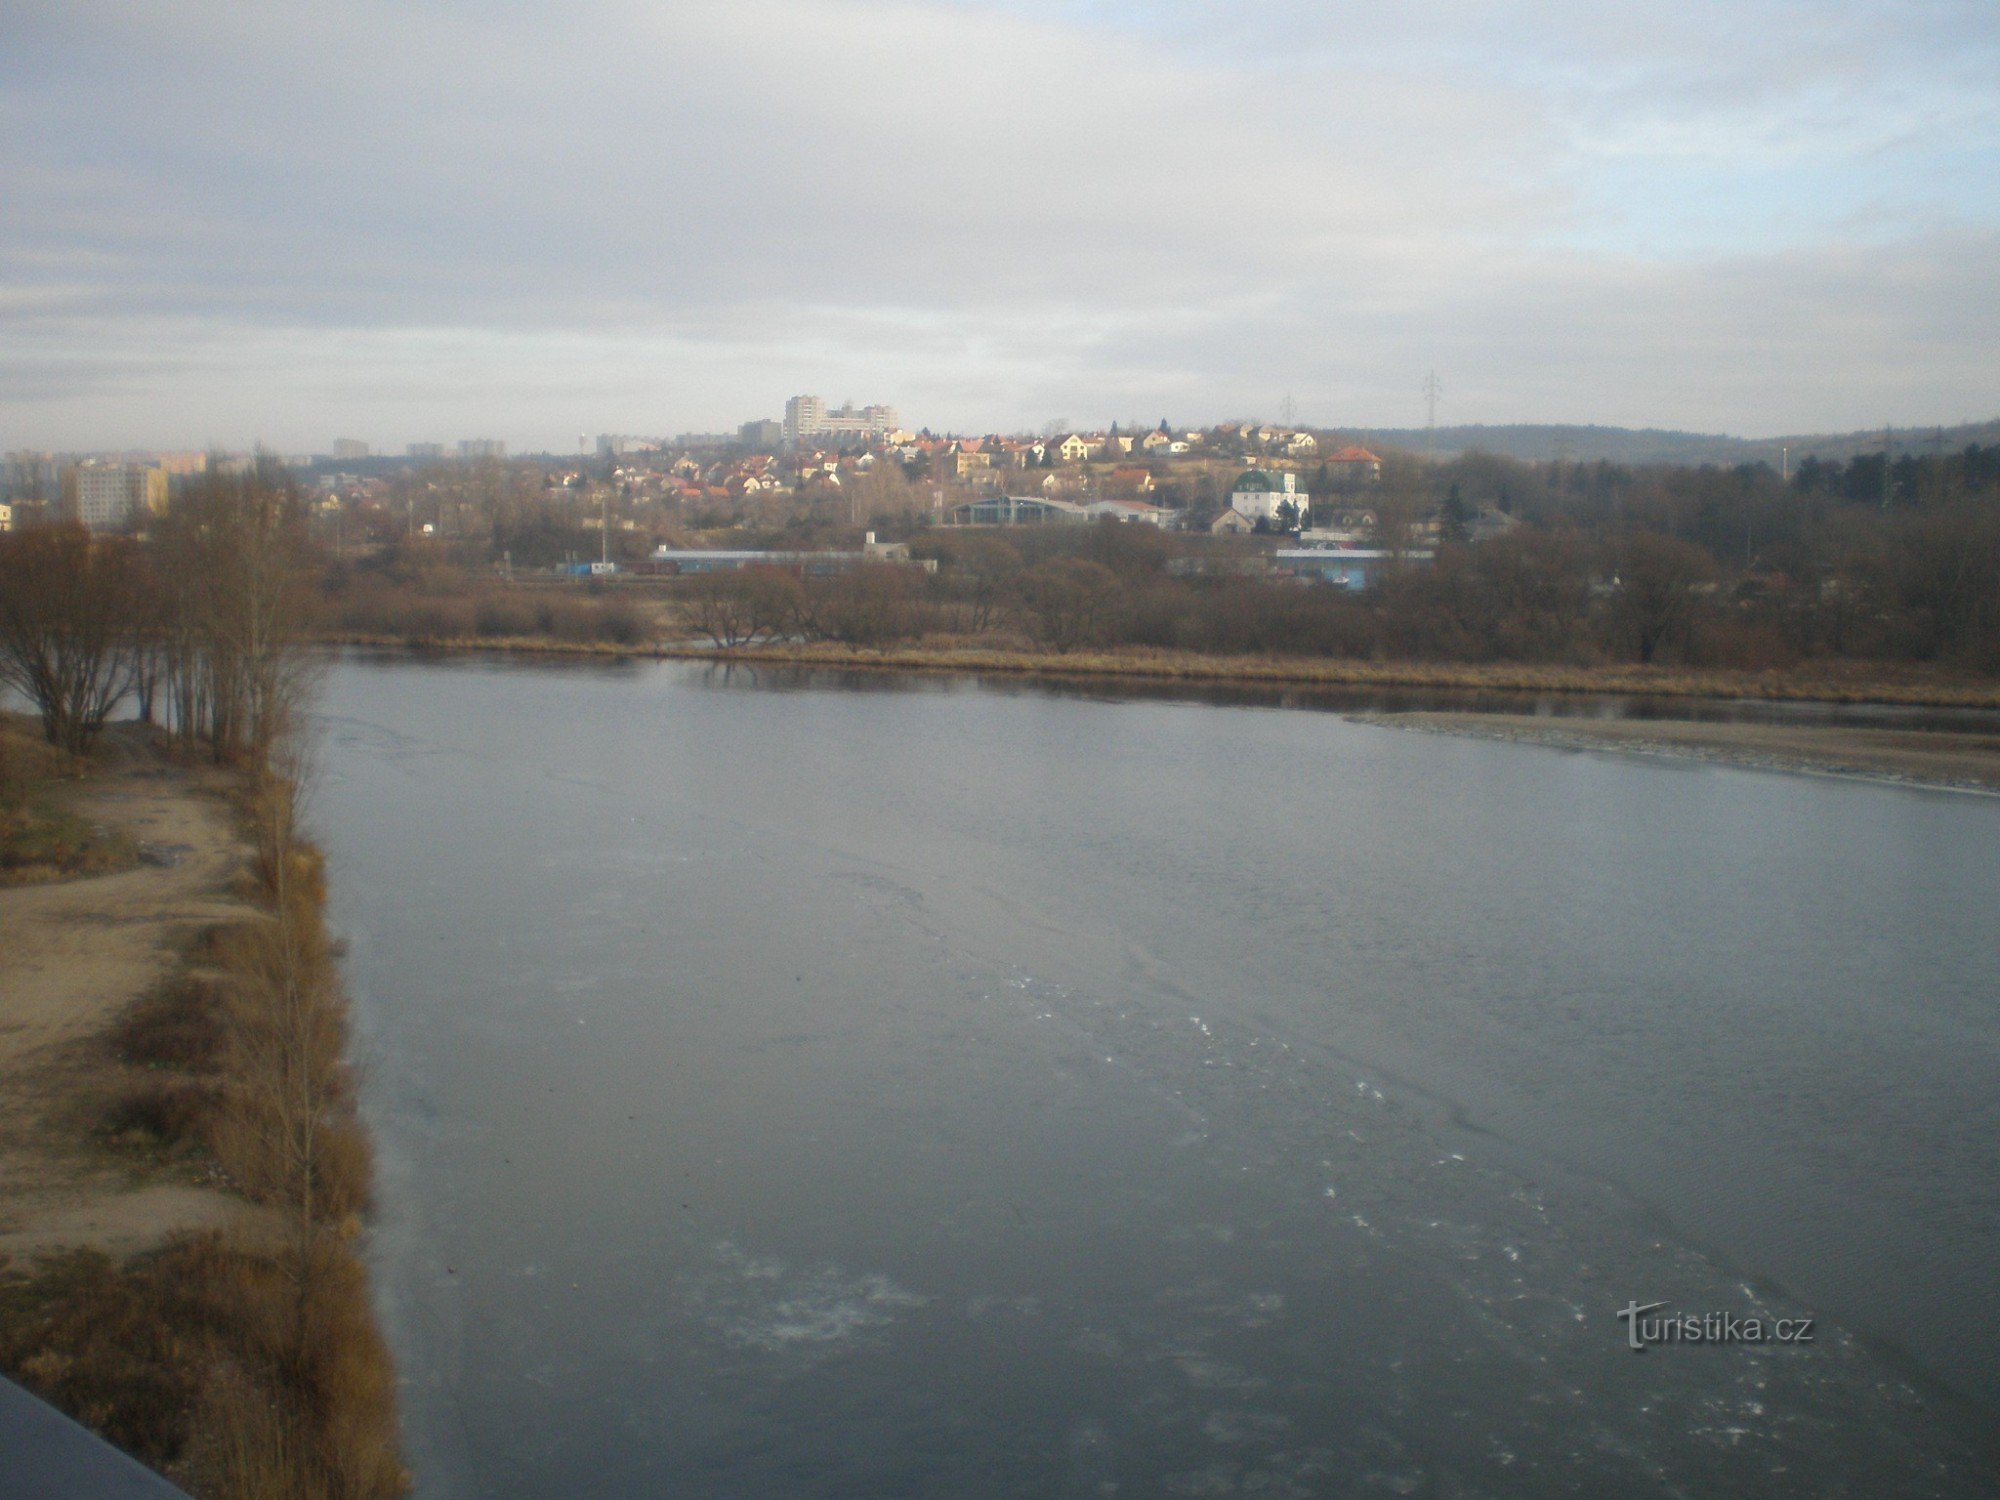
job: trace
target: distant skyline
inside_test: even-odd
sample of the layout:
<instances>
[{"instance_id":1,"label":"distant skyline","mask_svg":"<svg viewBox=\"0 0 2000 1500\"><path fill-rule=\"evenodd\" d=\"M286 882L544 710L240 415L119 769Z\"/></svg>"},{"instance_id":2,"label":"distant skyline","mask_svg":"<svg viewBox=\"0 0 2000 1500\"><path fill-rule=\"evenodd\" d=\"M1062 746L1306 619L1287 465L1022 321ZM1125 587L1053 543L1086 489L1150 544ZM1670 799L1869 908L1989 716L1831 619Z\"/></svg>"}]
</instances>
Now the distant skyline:
<instances>
[{"instance_id":1,"label":"distant skyline","mask_svg":"<svg viewBox=\"0 0 2000 1500\"><path fill-rule=\"evenodd\" d=\"M728 431L802 393L894 405L911 425L973 430L1278 416L1288 394L1302 424L1420 427L1425 372L1441 376L1440 423L1594 423L1757 436L1983 420L2000 405L2000 10L1988 0L1704 0L1605 7L1564 0L1316 3L1305 0L695 0L691 3L329 0L310 8L167 0L11 0L0 41L0 448L245 447L324 452L341 435L396 453L408 442L496 436L516 450L574 451L578 433Z\"/></svg>"}]
</instances>

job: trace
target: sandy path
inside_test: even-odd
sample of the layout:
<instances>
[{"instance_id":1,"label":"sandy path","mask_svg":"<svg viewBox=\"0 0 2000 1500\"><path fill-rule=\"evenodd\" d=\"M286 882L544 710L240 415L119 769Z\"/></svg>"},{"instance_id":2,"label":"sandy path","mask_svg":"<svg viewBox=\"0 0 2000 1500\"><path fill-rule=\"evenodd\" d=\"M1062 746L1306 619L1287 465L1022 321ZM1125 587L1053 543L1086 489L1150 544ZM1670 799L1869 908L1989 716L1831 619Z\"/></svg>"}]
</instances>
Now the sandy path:
<instances>
[{"instance_id":1,"label":"sandy path","mask_svg":"<svg viewBox=\"0 0 2000 1500\"><path fill-rule=\"evenodd\" d=\"M0 889L0 1254L28 1254L59 1244L88 1243L119 1251L136 1248L178 1228L223 1224L241 1212L236 1200L213 1188L169 1180L141 1183L89 1143L91 1104L114 1086L119 1071L103 1035L124 1008L171 973L179 943L201 926L244 913L229 891L245 857L214 781L155 756L137 731L120 728L102 756L105 763L77 793L76 810L149 844L185 850L171 868L147 864L126 872L65 883Z\"/></svg>"},{"instance_id":2,"label":"sandy path","mask_svg":"<svg viewBox=\"0 0 2000 1500\"><path fill-rule=\"evenodd\" d=\"M1367 722L1412 730L1508 740L1574 750L1611 750L1713 760L1773 770L1854 775L1932 785L2000 791L2000 736L1905 730L1669 720L1603 720L1457 712L1414 712L1357 715Z\"/></svg>"}]
</instances>

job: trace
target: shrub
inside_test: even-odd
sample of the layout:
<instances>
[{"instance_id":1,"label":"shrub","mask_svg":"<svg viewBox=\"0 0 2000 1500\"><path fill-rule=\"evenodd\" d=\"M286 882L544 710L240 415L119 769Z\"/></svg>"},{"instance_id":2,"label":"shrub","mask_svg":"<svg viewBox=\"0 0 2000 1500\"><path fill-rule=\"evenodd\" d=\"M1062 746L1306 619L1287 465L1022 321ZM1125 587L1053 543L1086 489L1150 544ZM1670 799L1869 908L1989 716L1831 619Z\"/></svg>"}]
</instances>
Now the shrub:
<instances>
[{"instance_id":1,"label":"shrub","mask_svg":"<svg viewBox=\"0 0 2000 1500\"><path fill-rule=\"evenodd\" d=\"M168 1147L189 1147L207 1144L216 1106L216 1093L213 1085L188 1079L147 1079L131 1085L106 1111L102 1124L103 1132L113 1140Z\"/></svg>"},{"instance_id":2,"label":"shrub","mask_svg":"<svg viewBox=\"0 0 2000 1500\"><path fill-rule=\"evenodd\" d=\"M219 1060L223 1039L221 1003L211 982L191 975L185 975L141 998L118 1023L112 1034L112 1045L126 1061L143 1066L175 1068L191 1072L211 1070Z\"/></svg>"},{"instance_id":3,"label":"shrub","mask_svg":"<svg viewBox=\"0 0 2000 1500\"><path fill-rule=\"evenodd\" d=\"M488 596L479 600L474 609L474 631L482 637L514 637L528 635L535 627L535 616L526 604L514 599Z\"/></svg>"}]
</instances>

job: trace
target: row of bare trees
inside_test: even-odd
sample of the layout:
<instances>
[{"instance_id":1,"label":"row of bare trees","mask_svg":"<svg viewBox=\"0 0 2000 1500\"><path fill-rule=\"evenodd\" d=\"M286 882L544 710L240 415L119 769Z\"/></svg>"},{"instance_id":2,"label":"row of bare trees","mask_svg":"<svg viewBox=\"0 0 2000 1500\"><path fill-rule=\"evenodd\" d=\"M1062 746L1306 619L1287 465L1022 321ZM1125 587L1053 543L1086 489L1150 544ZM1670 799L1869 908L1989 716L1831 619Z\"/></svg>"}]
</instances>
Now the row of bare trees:
<instances>
[{"instance_id":1,"label":"row of bare trees","mask_svg":"<svg viewBox=\"0 0 2000 1500\"><path fill-rule=\"evenodd\" d=\"M1205 652L1467 661L1679 663L1761 669L1815 657L1931 661L1974 672L2000 671L2000 506L1965 504L1875 524L1822 566L1745 573L1692 540L1642 526L1596 535L1577 528L1525 526L1480 544L1442 544L1431 560L1387 564L1364 592L1310 585L1265 569L1263 554L1181 541L1146 528L1111 524L1013 535L933 533L914 544L938 563L936 574L883 565L822 578L764 567L685 580L680 593L685 628L724 647L764 641L824 639L872 648L920 636L1007 637L1063 651L1138 646Z\"/></svg>"},{"instance_id":2,"label":"row of bare trees","mask_svg":"<svg viewBox=\"0 0 2000 1500\"><path fill-rule=\"evenodd\" d=\"M304 554L303 506L282 472L264 465L250 474L211 474L176 499L144 540L92 534L76 524L58 524L0 536L0 679L33 702L49 742L79 755L88 751L112 713L129 697L145 720L160 719L187 744L204 746L218 761L262 761L282 736L306 686L308 665L299 648L311 592Z\"/></svg>"},{"instance_id":3,"label":"row of bare trees","mask_svg":"<svg viewBox=\"0 0 2000 1500\"><path fill-rule=\"evenodd\" d=\"M924 595L920 574L901 566L873 565L829 576L813 576L778 567L751 567L740 572L703 575L688 581L682 595L683 620L688 629L724 648L763 641L825 640L866 647L878 646L927 632L937 624L937 609Z\"/></svg>"}]
</instances>

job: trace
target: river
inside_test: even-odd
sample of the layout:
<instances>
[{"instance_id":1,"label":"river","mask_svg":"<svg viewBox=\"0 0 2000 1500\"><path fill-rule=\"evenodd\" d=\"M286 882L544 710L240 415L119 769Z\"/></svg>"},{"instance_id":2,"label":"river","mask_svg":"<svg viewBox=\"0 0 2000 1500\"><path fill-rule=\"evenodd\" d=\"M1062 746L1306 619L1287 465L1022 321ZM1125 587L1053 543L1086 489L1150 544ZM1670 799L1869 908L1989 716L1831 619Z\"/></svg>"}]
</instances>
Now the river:
<instances>
[{"instance_id":1,"label":"river","mask_svg":"<svg viewBox=\"0 0 2000 1500\"><path fill-rule=\"evenodd\" d=\"M382 1190L371 1250L421 1496L1993 1495L2000 1479L2000 941L2000 799L1420 734L1350 722L1336 713L924 678L754 673L697 665L345 658L328 674L311 818L328 854ZM1629 1347L1621 1307L1656 1303L1668 1314L1812 1322L1810 1341Z\"/></svg>"}]
</instances>

